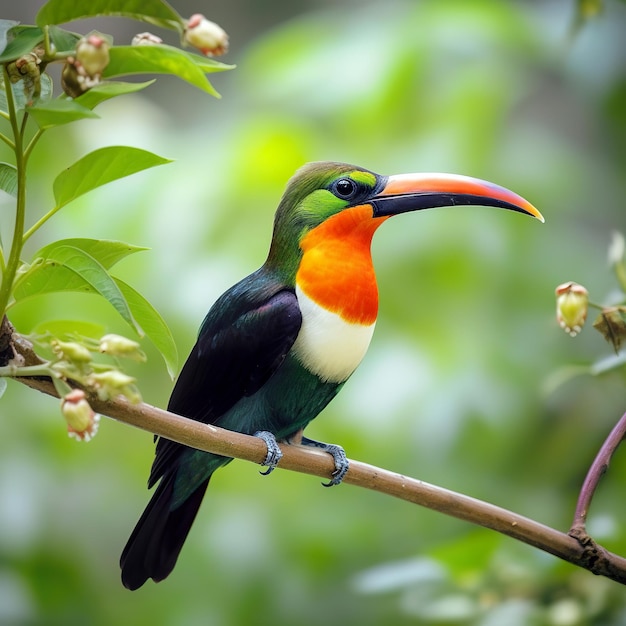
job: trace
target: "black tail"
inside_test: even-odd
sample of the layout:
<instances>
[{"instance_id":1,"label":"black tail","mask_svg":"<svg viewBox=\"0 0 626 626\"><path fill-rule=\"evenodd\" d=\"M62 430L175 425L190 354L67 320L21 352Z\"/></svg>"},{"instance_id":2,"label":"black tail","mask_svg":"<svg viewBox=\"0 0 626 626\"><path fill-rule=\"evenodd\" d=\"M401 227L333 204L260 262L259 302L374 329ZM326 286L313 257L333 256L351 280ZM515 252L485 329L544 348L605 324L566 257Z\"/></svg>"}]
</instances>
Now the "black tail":
<instances>
[{"instance_id":1,"label":"black tail","mask_svg":"<svg viewBox=\"0 0 626 626\"><path fill-rule=\"evenodd\" d=\"M175 471L170 474L163 476L156 490L133 531L122 553L120 561L122 582L127 589L134 590L140 587L150 578L157 582L164 579L171 573L197 513L209 482L207 478L177 509L171 510Z\"/></svg>"}]
</instances>

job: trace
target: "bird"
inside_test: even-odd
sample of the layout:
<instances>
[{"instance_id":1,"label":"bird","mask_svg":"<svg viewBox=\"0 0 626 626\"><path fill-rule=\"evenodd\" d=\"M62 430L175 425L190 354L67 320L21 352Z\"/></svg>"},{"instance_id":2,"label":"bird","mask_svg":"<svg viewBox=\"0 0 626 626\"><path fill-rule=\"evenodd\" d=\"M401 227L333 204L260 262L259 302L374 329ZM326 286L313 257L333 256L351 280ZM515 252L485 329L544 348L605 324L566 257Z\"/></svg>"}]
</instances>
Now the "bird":
<instances>
[{"instance_id":1,"label":"bird","mask_svg":"<svg viewBox=\"0 0 626 626\"><path fill-rule=\"evenodd\" d=\"M424 209L468 205L494 207L515 211L544 221L540 212L524 198L505 188L477 178L451 174L405 174L385 176L355 165L327 161L305 164L291 178L277 208L268 256L261 268L239 281L216 300L202 323L196 341L180 373L168 403L168 411L199 421L262 438L267 443L267 474L278 464L281 454L277 441L318 447L332 454L336 467L328 486L339 484L349 467L343 447L315 441L302 436L302 431L338 393L364 357L372 337L378 313L378 292L370 245L375 231L391 216ZM150 578L160 582L172 572L214 472L233 459L196 449L159 437L147 487L158 485L126 544L120 559L122 584L131 591L140 587Z\"/></svg>"}]
</instances>

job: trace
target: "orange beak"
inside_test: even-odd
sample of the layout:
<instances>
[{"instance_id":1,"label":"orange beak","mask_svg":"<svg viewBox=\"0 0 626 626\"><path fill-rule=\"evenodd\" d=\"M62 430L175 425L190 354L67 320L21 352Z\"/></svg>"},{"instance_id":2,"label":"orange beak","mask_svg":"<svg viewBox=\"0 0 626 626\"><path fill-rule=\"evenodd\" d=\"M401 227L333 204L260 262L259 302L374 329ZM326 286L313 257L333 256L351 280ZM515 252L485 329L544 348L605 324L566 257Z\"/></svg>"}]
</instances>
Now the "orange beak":
<instances>
[{"instance_id":1,"label":"orange beak","mask_svg":"<svg viewBox=\"0 0 626 626\"><path fill-rule=\"evenodd\" d=\"M461 175L430 173L428 174L408 174L388 176L383 190L372 198L373 217L381 217L430 208L464 205L490 206L519 212L535 217L544 223L544 218L536 208L522 197L505 188L487 181Z\"/></svg>"}]
</instances>

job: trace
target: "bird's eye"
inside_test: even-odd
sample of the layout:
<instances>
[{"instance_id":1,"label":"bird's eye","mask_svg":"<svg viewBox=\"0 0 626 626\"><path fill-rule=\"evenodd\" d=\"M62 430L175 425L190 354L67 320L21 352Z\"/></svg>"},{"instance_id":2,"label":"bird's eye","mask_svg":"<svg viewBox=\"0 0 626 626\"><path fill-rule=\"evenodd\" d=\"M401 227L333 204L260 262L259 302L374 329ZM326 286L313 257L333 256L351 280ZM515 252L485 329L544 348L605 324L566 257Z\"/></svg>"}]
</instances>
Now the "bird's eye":
<instances>
[{"instance_id":1,"label":"bird's eye","mask_svg":"<svg viewBox=\"0 0 626 626\"><path fill-rule=\"evenodd\" d=\"M335 181L333 192L340 198L344 199L348 199L352 197L356 192L358 188L357 183L353 180L349 178L343 178Z\"/></svg>"}]
</instances>

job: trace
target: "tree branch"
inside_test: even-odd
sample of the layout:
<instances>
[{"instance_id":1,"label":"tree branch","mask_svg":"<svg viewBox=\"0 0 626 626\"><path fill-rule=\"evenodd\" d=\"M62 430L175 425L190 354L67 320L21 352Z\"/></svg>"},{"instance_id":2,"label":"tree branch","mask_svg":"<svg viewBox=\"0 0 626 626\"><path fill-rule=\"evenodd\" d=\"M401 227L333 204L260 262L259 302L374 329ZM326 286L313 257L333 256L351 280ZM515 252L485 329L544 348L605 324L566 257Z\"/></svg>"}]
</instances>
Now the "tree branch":
<instances>
[{"instance_id":1,"label":"tree branch","mask_svg":"<svg viewBox=\"0 0 626 626\"><path fill-rule=\"evenodd\" d=\"M351 459L349 470L343 482L389 495L491 529L540 549L571 563L626 585L626 559L609 552L591 540L583 541L500 507L415 479ZM123 398L107 401L99 400L95 394L88 392L88 400L96 412L155 434L204 451L245 460L260 464L266 456L266 444L257 438L188 419L143 403L133 405ZM332 458L326 453L302 446L283 444L281 448L284 453L278 467L329 479L334 468ZM32 388L56 397L56 391L50 379L21 377L16 380Z\"/></svg>"}]
</instances>

